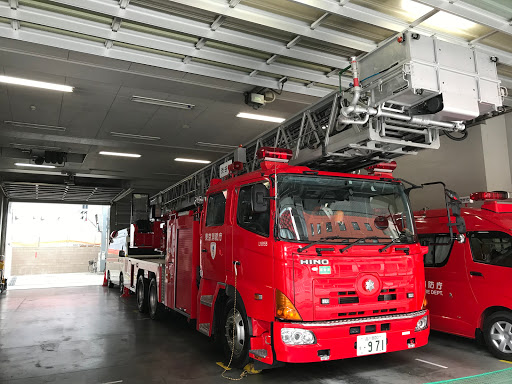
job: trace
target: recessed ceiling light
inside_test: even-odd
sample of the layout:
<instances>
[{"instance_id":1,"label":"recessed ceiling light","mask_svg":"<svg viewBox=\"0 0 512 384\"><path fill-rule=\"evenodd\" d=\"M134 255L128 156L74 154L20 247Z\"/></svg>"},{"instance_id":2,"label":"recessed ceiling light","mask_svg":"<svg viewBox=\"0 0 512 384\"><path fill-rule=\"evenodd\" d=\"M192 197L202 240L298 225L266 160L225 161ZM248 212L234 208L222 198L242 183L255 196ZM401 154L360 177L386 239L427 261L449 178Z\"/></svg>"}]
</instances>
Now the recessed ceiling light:
<instances>
[{"instance_id":1,"label":"recessed ceiling light","mask_svg":"<svg viewBox=\"0 0 512 384\"><path fill-rule=\"evenodd\" d=\"M67 92L73 92L74 88L70 86L57 84L38 81L31 80L27 79L13 77L0 75L0 83L4 83L18 85L26 86L58 91Z\"/></svg>"},{"instance_id":2,"label":"recessed ceiling light","mask_svg":"<svg viewBox=\"0 0 512 384\"><path fill-rule=\"evenodd\" d=\"M15 166L26 167L44 168L56 168L56 166L50 165L43 165L28 163L15 163Z\"/></svg>"},{"instance_id":3,"label":"recessed ceiling light","mask_svg":"<svg viewBox=\"0 0 512 384\"><path fill-rule=\"evenodd\" d=\"M148 136L142 135L132 134L117 132L110 132L111 135L117 137L133 139L147 140L152 141L156 141L161 139L160 137L152 136Z\"/></svg>"},{"instance_id":4,"label":"recessed ceiling light","mask_svg":"<svg viewBox=\"0 0 512 384\"><path fill-rule=\"evenodd\" d=\"M48 130L59 131L63 132L66 131L66 127L58 126L47 125L30 123L26 122L12 121L4 121L4 124L6 124L18 127L24 128L37 129Z\"/></svg>"},{"instance_id":5,"label":"recessed ceiling light","mask_svg":"<svg viewBox=\"0 0 512 384\"><path fill-rule=\"evenodd\" d=\"M286 120L283 118L273 117L271 116L261 115L246 113L241 112L236 115L236 117L243 118L252 119L257 120L270 122L281 123Z\"/></svg>"},{"instance_id":6,"label":"recessed ceiling light","mask_svg":"<svg viewBox=\"0 0 512 384\"><path fill-rule=\"evenodd\" d=\"M141 156L140 154L126 153L114 152L104 151L100 151L99 154L102 155L112 156L125 157L136 158L140 158Z\"/></svg>"},{"instance_id":7,"label":"recessed ceiling light","mask_svg":"<svg viewBox=\"0 0 512 384\"><path fill-rule=\"evenodd\" d=\"M186 162L196 163L207 164L211 163L211 161L203 160L194 159L182 158L175 158L175 161Z\"/></svg>"},{"instance_id":8,"label":"recessed ceiling light","mask_svg":"<svg viewBox=\"0 0 512 384\"><path fill-rule=\"evenodd\" d=\"M139 96L134 95L133 97L132 95L131 101L135 102L148 104L160 106L170 107L182 109L188 109L188 110L192 109L196 106L192 104L191 104L165 100L145 97Z\"/></svg>"}]
</instances>

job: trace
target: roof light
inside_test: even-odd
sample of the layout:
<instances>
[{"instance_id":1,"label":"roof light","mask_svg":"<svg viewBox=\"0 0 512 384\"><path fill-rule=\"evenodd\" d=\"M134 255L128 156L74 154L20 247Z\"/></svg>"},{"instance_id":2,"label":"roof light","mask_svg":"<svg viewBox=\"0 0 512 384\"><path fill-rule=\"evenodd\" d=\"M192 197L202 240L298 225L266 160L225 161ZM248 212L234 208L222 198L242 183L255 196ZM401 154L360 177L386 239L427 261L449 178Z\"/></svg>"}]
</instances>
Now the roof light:
<instances>
[{"instance_id":1,"label":"roof light","mask_svg":"<svg viewBox=\"0 0 512 384\"><path fill-rule=\"evenodd\" d=\"M281 123L286 120L283 118L274 117L270 116L253 114L241 112L236 115L236 117L250 119L263 121L279 123Z\"/></svg>"},{"instance_id":2,"label":"roof light","mask_svg":"<svg viewBox=\"0 0 512 384\"><path fill-rule=\"evenodd\" d=\"M32 80L0 75L0 82L3 83L33 87L64 92L73 92L74 87L63 85Z\"/></svg>"},{"instance_id":3,"label":"roof light","mask_svg":"<svg viewBox=\"0 0 512 384\"><path fill-rule=\"evenodd\" d=\"M44 165L29 163L16 163L13 165L17 166L24 167L45 168L56 168L56 166L50 165Z\"/></svg>"},{"instance_id":4,"label":"roof light","mask_svg":"<svg viewBox=\"0 0 512 384\"><path fill-rule=\"evenodd\" d=\"M291 159L293 154L292 150L283 148L269 147L262 147L258 149L257 154L258 159L268 160L272 161L281 162L287 162Z\"/></svg>"},{"instance_id":5,"label":"roof light","mask_svg":"<svg viewBox=\"0 0 512 384\"><path fill-rule=\"evenodd\" d=\"M205 160L192 159L184 158L175 158L175 161L184 162L196 163L207 164L211 163L211 161Z\"/></svg>"},{"instance_id":6,"label":"roof light","mask_svg":"<svg viewBox=\"0 0 512 384\"><path fill-rule=\"evenodd\" d=\"M100 151L99 154L102 155L112 156L125 157L136 158L140 158L141 156L140 154L126 153L112 152L104 151Z\"/></svg>"},{"instance_id":7,"label":"roof light","mask_svg":"<svg viewBox=\"0 0 512 384\"><path fill-rule=\"evenodd\" d=\"M388 163L379 163L365 168L368 172L369 175L378 176L392 176L392 172L396 169L397 165L395 161L392 161Z\"/></svg>"},{"instance_id":8,"label":"roof light","mask_svg":"<svg viewBox=\"0 0 512 384\"><path fill-rule=\"evenodd\" d=\"M488 200L503 200L512 198L512 194L508 192L502 191L496 191L492 192L478 192L470 194L470 199L473 200L477 201Z\"/></svg>"}]
</instances>

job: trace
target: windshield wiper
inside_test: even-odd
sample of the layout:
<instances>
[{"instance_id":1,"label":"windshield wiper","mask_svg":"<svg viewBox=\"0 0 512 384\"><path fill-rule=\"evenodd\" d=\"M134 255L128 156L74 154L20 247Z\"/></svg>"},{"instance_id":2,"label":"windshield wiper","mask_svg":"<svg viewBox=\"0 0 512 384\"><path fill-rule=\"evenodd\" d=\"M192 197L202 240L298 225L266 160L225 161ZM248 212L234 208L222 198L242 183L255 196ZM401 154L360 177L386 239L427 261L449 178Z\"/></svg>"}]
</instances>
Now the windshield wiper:
<instances>
[{"instance_id":1,"label":"windshield wiper","mask_svg":"<svg viewBox=\"0 0 512 384\"><path fill-rule=\"evenodd\" d=\"M340 253L342 253L351 248L352 246L357 245L361 243L365 243L366 240L381 240L379 239L389 240L389 238L387 237L368 236L366 237L359 238L342 249L340 249Z\"/></svg>"},{"instance_id":2,"label":"windshield wiper","mask_svg":"<svg viewBox=\"0 0 512 384\"><path fill-rule=\"evenodd\" d=\"M302 252L306 250L314 245L324 242L326 240L344 240L355 239L355 237L350 237L332 236L327 236L329 237L324 237L318 240L312 242L305 246L301 248L298 248L298 252Z\"/></svg>"},{"instance_id":3,"label":"windshield wiper","mask_svg":"<svg viewBox=\"0 0 512 384\"><path fill-rule=\"evenodd\" d=\"M386 250L397 243L398 243L402 242L400 238L395 238L388 244L379 250L380 253L384 252Z\"/></svg>"}]
</instances>

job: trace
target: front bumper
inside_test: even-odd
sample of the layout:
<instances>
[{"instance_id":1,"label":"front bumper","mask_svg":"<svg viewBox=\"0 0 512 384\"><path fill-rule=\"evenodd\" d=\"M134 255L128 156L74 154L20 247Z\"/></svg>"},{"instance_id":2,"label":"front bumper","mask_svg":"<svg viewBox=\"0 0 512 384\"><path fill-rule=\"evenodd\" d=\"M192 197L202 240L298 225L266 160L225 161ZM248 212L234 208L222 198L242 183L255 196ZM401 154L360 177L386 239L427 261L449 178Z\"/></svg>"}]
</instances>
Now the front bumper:
<instances>
[{"instance_id":1,"label":"front bumper","mask_svg":"<svg viewBox=\"0 0 512 384\"><path fill-rule=\"evenodd\" d=\"M420 347L427 344L430 328L430 320L425 330L416 332L415 328L419 319L428 314L428 309L411 313L365 318L318 322L302 322L298 323L284 322L273 322L274 347L277 361L295 363L301 363L357 357L357 336L375 333L386 333L387 343L386 352L391 352ZM301 328L314 332L316 339L316 344L308 345L286 345L281 339L281 328ZM360 326L360 334L350 334L350 328ZM375 332L366 332L366 326L372 326L375 325ZM407 342L414 338L414 345Z\"/></svg>"}]
</instances>

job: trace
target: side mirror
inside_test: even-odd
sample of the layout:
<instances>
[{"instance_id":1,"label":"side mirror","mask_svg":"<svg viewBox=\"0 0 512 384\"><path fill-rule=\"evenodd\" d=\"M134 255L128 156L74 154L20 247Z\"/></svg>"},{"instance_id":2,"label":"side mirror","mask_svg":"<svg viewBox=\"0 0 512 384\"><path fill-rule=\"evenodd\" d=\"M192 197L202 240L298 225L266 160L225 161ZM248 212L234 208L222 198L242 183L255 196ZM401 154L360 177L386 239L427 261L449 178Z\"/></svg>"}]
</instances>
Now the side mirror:
<instances>
[{"instance_id":1,"label":"side mirror","mask_svg":"<svg viewBox=\"0 0 512 384\"><path fill-rule=\"evenodd\" d=\"M251 189L251 208L254 213L260 213L267 212L269 208L269 196L270 198L269 190L262 184L254 184Z\"/></svg>"},{"instance_id":2,"label":"side mirror","mask_svg":"<svg viewBox=\"0 0 512 384\"><path fill-rule=\"evenodd\" d=\"M460 234L463 235L466 233L466 227L465 222L461 214L461 206L462 204L457 194L453 191L445 189L446 203L448 212L449 213L450 208L452 213L455 218L455 223L448 222L450 226L455 226Z\"/></svg>"}]
</instances>

